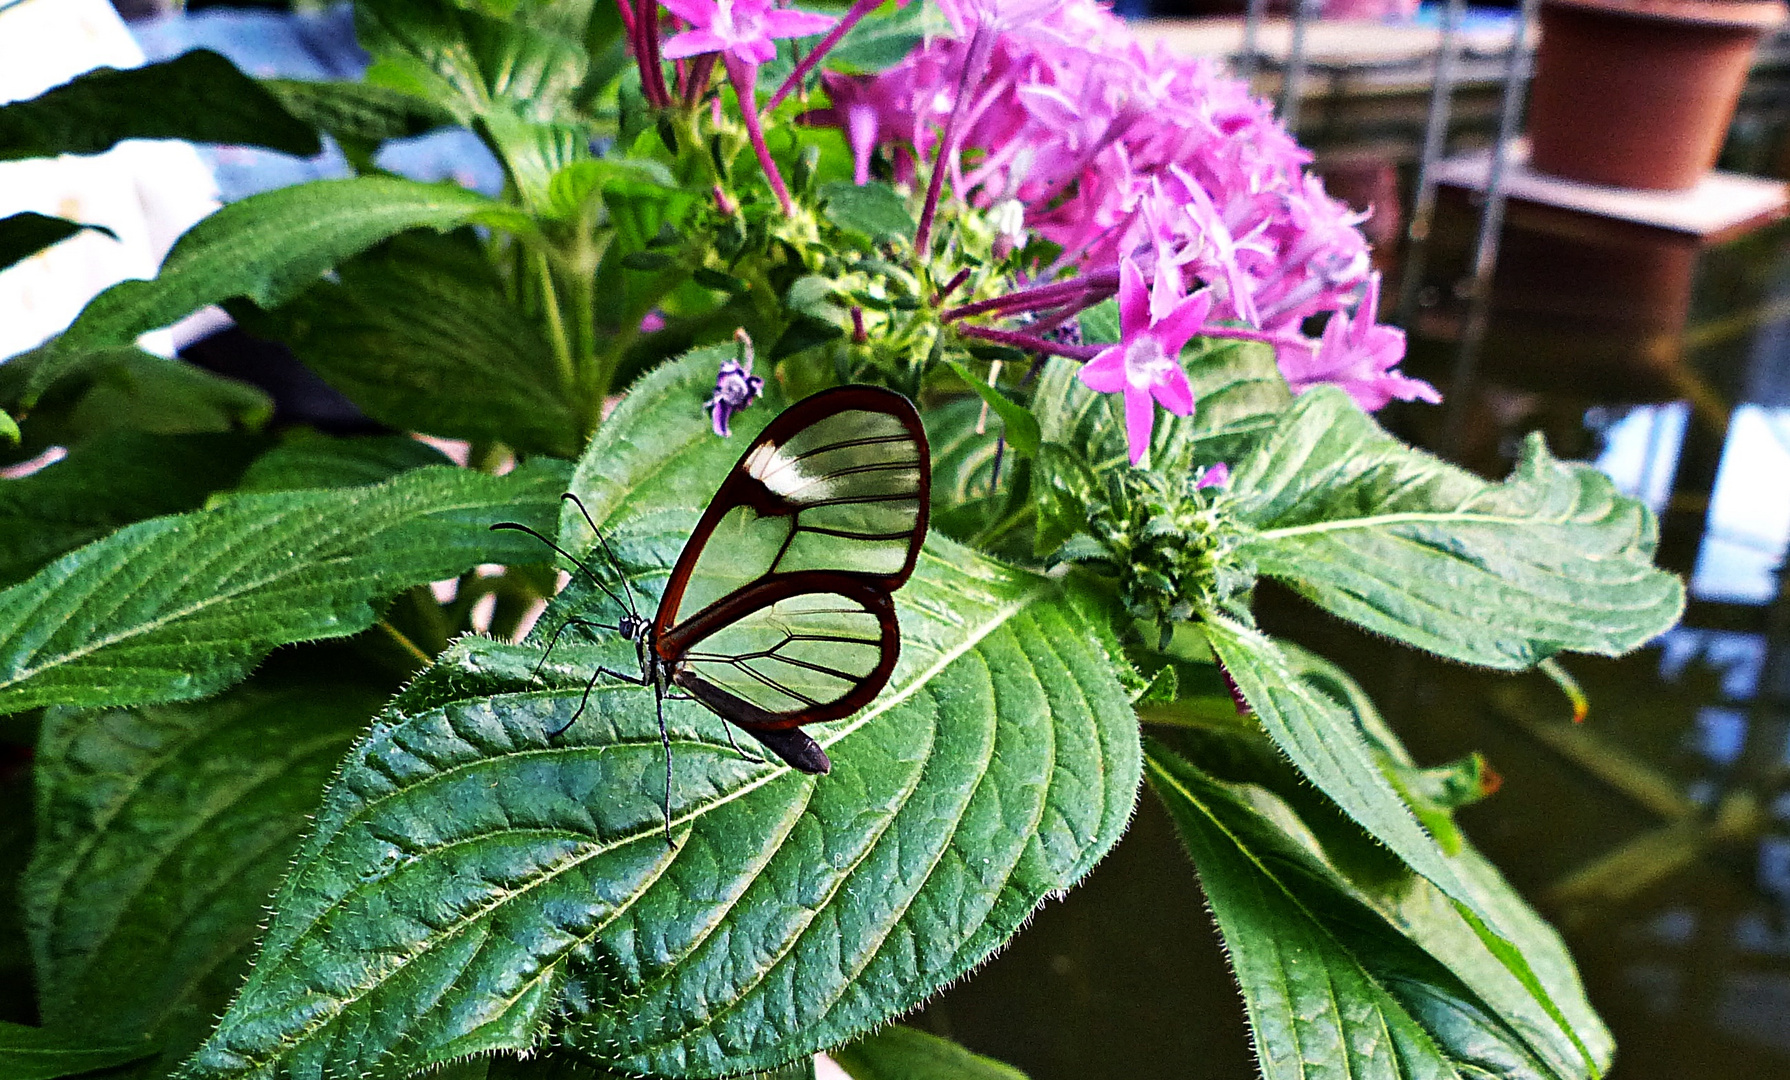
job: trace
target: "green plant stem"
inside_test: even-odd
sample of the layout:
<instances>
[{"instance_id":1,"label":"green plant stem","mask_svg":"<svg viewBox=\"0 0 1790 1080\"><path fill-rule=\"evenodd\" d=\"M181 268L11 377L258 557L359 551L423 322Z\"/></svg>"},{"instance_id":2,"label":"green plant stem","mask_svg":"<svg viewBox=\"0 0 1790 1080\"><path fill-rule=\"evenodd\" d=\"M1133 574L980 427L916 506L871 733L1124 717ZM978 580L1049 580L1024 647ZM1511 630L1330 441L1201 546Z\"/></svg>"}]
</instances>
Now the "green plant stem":
<instances>
[{"instance_id":1,"label":"green plant stem","mask_svg":"<svg viewBox=\"0 0 1790 1080\"><path fill-rule=\"evenodd\" d=\"M547 256L540 252L532 252L531 256L539 281L542 294L543 308L562 385L570 392L578 386L577 369L567 335L558 295L558 290Z\"/></svg>"}]
</instances>

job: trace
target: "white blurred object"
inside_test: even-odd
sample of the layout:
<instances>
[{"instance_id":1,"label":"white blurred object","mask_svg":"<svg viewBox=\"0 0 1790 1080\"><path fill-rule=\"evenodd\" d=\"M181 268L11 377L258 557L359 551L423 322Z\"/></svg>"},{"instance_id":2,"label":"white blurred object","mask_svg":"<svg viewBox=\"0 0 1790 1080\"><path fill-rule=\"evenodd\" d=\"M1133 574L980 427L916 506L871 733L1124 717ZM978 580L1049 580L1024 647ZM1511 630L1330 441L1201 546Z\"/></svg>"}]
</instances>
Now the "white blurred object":
<instances>
[{"instance_id":1,"label":"white blurred object","mask_svg":"<svg viewBox=\"0 0 1790 1080\"><path fill-rule=\"evenodd\" d=\"M192 147L181 142L132 140L100 155L0 162L0 217L30 211L111 228L118 240L93 232L82 233L0 273L0 358L13 356L64 330L92 296L123 279L152 277L176 238L219 206L216 183ZM145 58L108 0L26 0L0 11L0 103L32 98L97 66L127 68L143 64ZM143 347L170 356L185 324L143 336ZM213 326L220 316L202 312L187 323Z\"/></svg>"}]
</instances>

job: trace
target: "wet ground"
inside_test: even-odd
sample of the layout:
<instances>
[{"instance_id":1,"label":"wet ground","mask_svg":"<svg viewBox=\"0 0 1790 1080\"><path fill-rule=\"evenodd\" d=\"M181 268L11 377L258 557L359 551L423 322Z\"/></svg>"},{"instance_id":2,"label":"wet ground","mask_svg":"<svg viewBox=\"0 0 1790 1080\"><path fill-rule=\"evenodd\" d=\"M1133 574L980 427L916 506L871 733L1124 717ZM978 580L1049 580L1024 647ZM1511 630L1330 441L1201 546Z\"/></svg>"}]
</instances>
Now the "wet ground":
<instances>
[{"instance_id":1,"label":"wet ground","mask_svg":"<svg viewBox=\"0 0 1790 1080\"><path fill-rule=\"evenodd\" d=\"M1462 196L1443 199L1412 314L1409 368L1449 393L1445 407L1391 409L1382 418L1406 437L1489 475L1503 476L1525 431L1542 429L1558 455L1596 462L1661 515L1660 563L1687 578L1692 599L1681 628L1623 661L1567 658L1593 703L1589 720L1574 728L1559 693L1541 676L1500 677L1434 661L1368 638L1280 593L1264 595L1263 621L1342 663L1367 687L1419 760L1435 764L1480 749L1506 780L1501 792L1461 815L1468 833L1536 907L1563 929L1620 1048L1613 1080L1790 1078L1790 604L1781 570L1790 536L1790 221L1706 245L1637 228L1513 206L1491 297L1487 335L1471 372L1458 365L1470 304L1462 297L1476 209ZM915 1021L1026 1069L1035 1080L1253 1077L1239 1002L1189 868L1164 817L1146 795L1133 830L1083 887L1042 911L1005 954L934 1003ZM1728 161L1767 174L1787 163L1780 127L1739 131ZM1409 189L1408 163L1356 174L1367 191Z\"/></svg>"}]
</instances>

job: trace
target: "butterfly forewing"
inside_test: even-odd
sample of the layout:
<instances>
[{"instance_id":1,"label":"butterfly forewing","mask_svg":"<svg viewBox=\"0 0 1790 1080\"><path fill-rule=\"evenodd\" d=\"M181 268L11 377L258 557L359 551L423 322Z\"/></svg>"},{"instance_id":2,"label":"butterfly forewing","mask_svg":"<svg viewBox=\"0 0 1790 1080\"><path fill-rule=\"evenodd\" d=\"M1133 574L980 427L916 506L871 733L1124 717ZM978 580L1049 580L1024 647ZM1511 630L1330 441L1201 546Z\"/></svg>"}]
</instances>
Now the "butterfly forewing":
<instances>
[{"instance_id":1,"label":"butterfly forewing","mask_svg":"<svg viewBox=\"0 0 1790 1080\"><path fill-rule=\"evenodd\" d=\"M691 536L671 575L655 621L662 640L673 646L681 636L674 628L742 591L791 576L819 572L846 574L889 591L899 587L911 573L926 531L930 464L924 433L911 402L889 390L853 386L822 392L785 411L755 439L730 472Z\"/></svg>"}]
</instances>

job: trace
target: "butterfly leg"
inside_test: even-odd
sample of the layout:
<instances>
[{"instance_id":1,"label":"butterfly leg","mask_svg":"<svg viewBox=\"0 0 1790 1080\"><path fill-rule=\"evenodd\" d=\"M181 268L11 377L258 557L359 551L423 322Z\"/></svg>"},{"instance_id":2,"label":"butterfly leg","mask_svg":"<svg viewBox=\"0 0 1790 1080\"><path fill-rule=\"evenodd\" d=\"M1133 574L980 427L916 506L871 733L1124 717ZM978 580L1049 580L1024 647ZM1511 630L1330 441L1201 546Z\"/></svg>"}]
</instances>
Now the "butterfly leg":
<instances>
[{"instance_id":1,"label":"butterfly leg","mask_svg":"<svg viewBox=\"0 0 1790 1080\"><path fill-rule=\"evenodd\" d=\"M670 822L671 790L673 777L670 740L663 713L663 705L664 695L660 692L656 697L659 730L665 759L665 782L662 809L665 837L668 847L674 847Z\"/></svg>"},{"instance_id":2,"label":"butterfly leg","mask_svg":"<svg viewBox=\"0 0 1790 1080\"><path fill-rule=\"evenodd\" d=\"M566 723L548 734L549 740L557 738L575 724L587 707L589 699L598 678L606 675L631 685L644 686L649 684L645 678L630 675L604 667L597 667L586 685L578 708Z\"/></svg>"}]
</instances>

